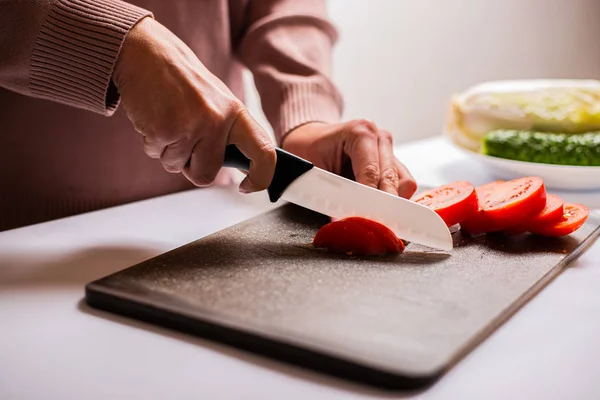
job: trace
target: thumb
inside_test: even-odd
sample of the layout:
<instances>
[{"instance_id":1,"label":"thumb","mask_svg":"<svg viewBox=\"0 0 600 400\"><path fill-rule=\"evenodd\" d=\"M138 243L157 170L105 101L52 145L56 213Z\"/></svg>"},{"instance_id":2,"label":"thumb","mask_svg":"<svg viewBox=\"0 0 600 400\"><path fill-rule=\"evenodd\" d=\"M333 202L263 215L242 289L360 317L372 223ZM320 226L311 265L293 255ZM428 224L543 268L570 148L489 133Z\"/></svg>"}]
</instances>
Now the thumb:
<instances>
[{"instance_id":1,"label":"thumb","mask_svg":"<svg viewBox=\"0 0 600 400\"><path fill-rule=\"evenodd\" d=\"M242 181L240 184L239 189L240 192L245 194L254 192L255 190L256 185L252 182L252 179L250 175L247 175Z\"/></svg>"},{"instance_id":2,"label":"thumb","mask_svg":"<svg viewBox=\"0 0 600 400\"><path fill-rule=\"evenodd\" d=\"M247 176L241 183L239 188L240 192L247 193L264 190L269 186L274 174L277 157L275 147L267 133L251 115L246 109L240 111L235 120L230 131L228 142L237 146L240 151L250 160L250 167Z\"/></svg>"}]
</instances>

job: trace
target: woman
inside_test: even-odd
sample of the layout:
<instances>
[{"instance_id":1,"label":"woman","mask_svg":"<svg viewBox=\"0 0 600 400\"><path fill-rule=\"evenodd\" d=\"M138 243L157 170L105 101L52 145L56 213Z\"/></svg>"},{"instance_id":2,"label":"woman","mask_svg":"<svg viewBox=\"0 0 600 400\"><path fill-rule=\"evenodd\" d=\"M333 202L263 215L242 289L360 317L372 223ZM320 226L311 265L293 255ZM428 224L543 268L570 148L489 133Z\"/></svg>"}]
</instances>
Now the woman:
<instances>
[{"instance_id":1,"label":"woman","mask_svg":"<svg viewBox=\"0 0 600 400\"><path fill-rule=\"evenodd\" d=\"M242 192L264 190L271 180L276 159L274 146L263 128L249 114L243 106L242 67L252 72L266 117L273 128L278 145L332 172L341 173L343 164L350 159L356 181L405 197L412 195L416 184L406 169L393 155L391 135L368 121L340 122L342 99L331 79L331 54L337 32L327 19L324 0L231 0L177 1L143 0L127 2L116 0L0 0L0 87L0 141L0 181L4 187L0 194L0 230L8 229L213 183L222 165L225 145L234 143L253 161L251 171L239 187Z\"/></svg>"}]
</instances>

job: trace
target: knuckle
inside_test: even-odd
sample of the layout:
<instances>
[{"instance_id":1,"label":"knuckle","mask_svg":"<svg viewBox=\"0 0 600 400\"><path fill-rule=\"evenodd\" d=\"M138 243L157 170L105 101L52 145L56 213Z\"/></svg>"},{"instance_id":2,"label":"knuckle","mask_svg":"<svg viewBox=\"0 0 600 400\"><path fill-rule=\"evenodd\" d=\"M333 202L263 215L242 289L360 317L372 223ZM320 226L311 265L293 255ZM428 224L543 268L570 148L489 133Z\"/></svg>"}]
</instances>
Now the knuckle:
<instances>
[{"instance_id":1,"label":"knuckle","mask_svg":"<svg viewBox=\"0 0 600 400\"><path fill-rule=\"evenodd\" d=\"M376 143L379 139L377 131L367 130L357 130L354 132L357 136L359 140L366 140L371 141Z\"/></svg>"},{"instance_id":2,"label":"knuckle","mask_svg":"<svg viewBox=\"0 0 600 400\"><path fill-rule=\"evenodd\" d=\"M393 141L393 137L391 133L389 131L385 130L379 130L379 138L391 144Z\"/></svg>"},{"instance_id":3,"label":"knuckle","mask_svg":"<svg viewBox=\"0 0 600 400\"><path fill-rule=\"evenodd\" d=\"M223 110L219 112L219 121L227 121L232 122L237 120L237 119L250 116L249 112L241 101L235 99L231 100Z\"/></svg>"},{"instance_id":4,"label":"knuckle","mask_svg":"<svg viewBox=\"0 0 600 400\"><path fill-rule=\"evenodd\" d=\"M143 122L137 120L133 122L134 129L138 132L142 134L144 134L145 126L146 124Z\"/></svg>"},{"instance_id":5,"label":"knuckle","mask_svg":"<svg viewBox=\"0 0 600 400\"><path fill-rule=\"evenodd\" d=\"M264 161L272 165L275 165L277 157L276 150L274 144L269 142L264 142L260 145L260 149L262 156L263 154Z\"/></svg>"},{"instance_id":6,"label":"knuckle","mask_svg":"<svg viewBox=\"0 0 600 400\"><path fill-rule=\"evenodd\" d=\"M369 182L376 183L380 181L380 171L378 166L377 165L370 163L372 164L367 164L362 170L360 175L365 179L369 181Z\"/></svg>"},{"instance_id":7,"label":"knuckle","mask_svg":"<svg viewBox=\"0 0 600 400\"><path fill-rule=\"evenodd\" d=\"M355 130L350 131L351 134L352 142L357 145L360 143L370 142L376 144L378 141L378 135L376 131L364 130Z\"/></svg>"},{"instance_id":8,"label":"knuckle","mask_svg":"<svg viewBox=\"0 0 600 400\"><path fill-rule=\"evenodd\" d=\"M240 99L234 98L236 99L231 100L229 107L230 107L230 112L235 115L242 113L249 113L244 104L244 103L239 100Z\"/></svg>"},{"instance_id":9,"label":"knuckle","mask_svg":"<svg viewBox=\"0 0 600 400\"><path fill-rule=\"evenodd\" d=\"M398 175L398 172L393 168L386 168L385 170L381 172L381 181L383 181L392 186L397 188L398 187L400 183L400 179Z\"/></svg>"},{"instance_id":10,"label":"knuckle","mask_svg":"<svg viewBox=\"0 0 600 400\"><path fill-rule=\"evenodd\" d=\"M145 143L144 146L144 150L145 154L151 158L156 159L160 158L162 151L163 150L154 144L149 144Z\"/></svg>"},{"instance_id":11,"label":"knuckle","mask_svg":"<svg viewBox=\"0 0 600 400\"><path fill-rule=\"evenodd\" d=\"M354 131L364 134L376 134L377 132L377 128L375 124L371 121L366 119L359 119L351 121L350 125Z\"/></svg>"},{"instance_id":12,"label":"knuckle","mask_svg":"<svg viewBox=\"0 0 600 400\"><path fill-rule=\"evenodd\" d=\"M167 172L172 173L177 173L181 172L182 167L178 164L172 163L167 163L163 162L163 167Z\"/></svg>"}]
</instances>

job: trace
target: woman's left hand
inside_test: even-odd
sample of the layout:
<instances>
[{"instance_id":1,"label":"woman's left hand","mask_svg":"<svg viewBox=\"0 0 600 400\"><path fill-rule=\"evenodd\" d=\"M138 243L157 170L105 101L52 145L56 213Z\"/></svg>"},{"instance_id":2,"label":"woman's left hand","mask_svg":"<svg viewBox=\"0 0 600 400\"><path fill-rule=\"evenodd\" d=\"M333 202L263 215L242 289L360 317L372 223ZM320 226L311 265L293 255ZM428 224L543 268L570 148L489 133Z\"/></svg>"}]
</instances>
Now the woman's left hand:
<instances>
[{"instance_id":1,"label":"woman's left hand","mask_svg":"<svg viewBox=\"0 0 600 400\"><path fill-rule=\"evenodd\" d=\"M283 140L282 148L311 162L318 167L343 176L345 165L351 166L353 177L358 182L383 191L409 199L416 192L417 184L408 170L393 154L393 141L392 136L388 131L378 128L373 122L366 120L356 120L343 123L329 124L314 122L303 125L290 132Z\"/></svg>"}]
</instances>

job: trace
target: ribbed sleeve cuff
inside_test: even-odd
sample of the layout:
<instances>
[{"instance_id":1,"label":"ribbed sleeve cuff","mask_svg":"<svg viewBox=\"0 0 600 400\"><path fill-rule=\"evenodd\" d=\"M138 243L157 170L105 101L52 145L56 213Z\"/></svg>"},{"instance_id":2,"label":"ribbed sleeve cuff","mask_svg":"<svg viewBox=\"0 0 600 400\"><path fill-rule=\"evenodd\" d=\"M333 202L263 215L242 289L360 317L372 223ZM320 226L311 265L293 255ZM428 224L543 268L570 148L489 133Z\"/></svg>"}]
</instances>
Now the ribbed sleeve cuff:
<instances>
[{"instance_id":1,"label":"ribbed sleeve cuff","mask_svg":"<svg viewBox=\"0 0 600 400\"><path fill-rule=\"evenodd\" d=\"M313 122L335 123L340 121L343 108L343 102L341 97L335 88L326 89L323 85L310 83L298 83L287 86L284 91L278 120L274 121L273 127L274 133L280 144L287 133L296 128L306 123Z\"/></svg>"},{"instance_id":2,"label":"ribbed sleeve cuff","mask_svg":"<svg viewBox=\"0 0 600 400\"><path fill-rule=\"evenodd\" d=\"M105 115L112 115L119 104L120 96L111 79L116 61L125 38L130 29L140 20L147 16L152 16L151 12L119 0L56 0L43 25L34 47L31 61L30 88L32 95Z\"/></svg>"}]
</instances>

